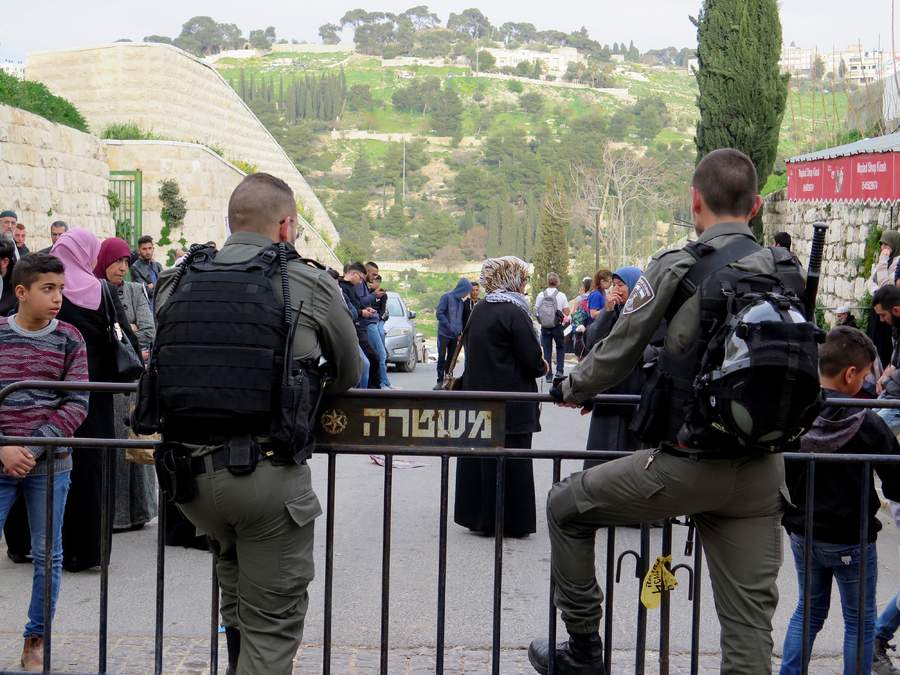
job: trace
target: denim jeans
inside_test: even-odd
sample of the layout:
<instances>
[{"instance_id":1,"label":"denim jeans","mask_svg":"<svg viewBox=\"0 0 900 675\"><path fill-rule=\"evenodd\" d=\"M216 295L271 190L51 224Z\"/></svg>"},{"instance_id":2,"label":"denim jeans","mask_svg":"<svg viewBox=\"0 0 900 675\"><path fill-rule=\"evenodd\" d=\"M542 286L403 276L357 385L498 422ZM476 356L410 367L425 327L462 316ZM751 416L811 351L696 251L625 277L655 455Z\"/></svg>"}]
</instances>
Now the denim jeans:
<instances>
[{"instance_id":1,"label":"denim jeans","mask_svg":"<svg viewBox=\"0 0 900 675\"><path fill-rule=\"evenodd\" d=\"M360 360L362 368L361 375L357 388L364 389L368 389L369 377L369 372L370 368L369 361L361 346L358 346Z\"/></svg>"},{"instance_id":2,"label":"denim jeans","mask_svg":"<svg viewBox=\"0 0 900 675\"><path fill-rule=\"evenodd\" d=\"M378 354L379 370L379 379L382 388L390 386L390 384L387 373L386 359L387 355L384 338L379 328L381 321L374 324L370 323L367 327L367 331L369 342Z\"/></svg>"},{"instance_id":3,"label":"denim jeans","mask_svg":"<svg viewBox=\"0 0 900 675\"><path fill-rule=\"evenodd\" d=\"M900 627L900 606L897 605L900 603L900 593L898 593L888 604L878 618L876 624L876 637L880 638L886 641L891 641L898 627Z\"/></svg>"},{"instance_id":4,"label":"denim jeans","mask_svg":"<svg viewBox=\"0 0 900 675\"><path fill-rule=\"evenodd\" d=\"M844 663L843 675L855 675L856 670L857 638L859 634L858 602L859 598L859 561L860 545L833 544L814 540L812 545L809 644L810 654L816 635L821 629L828 614L832 588L832 578L837 581L840 596L845 629L843 649ZM804 537L791 534L791 547L796 565L798 584L801 595L785 636L781 675L791 675L802 672L802 644L804 569ZM877 552L875 543L867 544L868 555L866 571L867 575L863 639L865 644L863 673L869 673L872 666L875 629L875 595L877 576Z\"/></svg>"},{"instance_id":5,"label":"denim jeans","mask_svg":"<svg viewBox=\"0 0 900 675\"><path fill-rule=\"evenodd\" d=\"M541 340L544 358L548 365L552 366L552 353L554 342L556 346L556 376L562 376L564 372L565 354L565 344L564 329L561 325L551 329L541 328ZM548 371L548 377L551 375Z\"/></svg>"},{"instance_id":6,"label":"denim jeans","mask_svg":"<svg viewBox=\"0 0 900 675\"><path fill-rule=\"evenodd\" d=\"M20 484L25 499L31 534L31 546L33 561L33 578L31 599L24 636L43 636L45 621L43 605L44 601L45 557L45 527L47 492L47 475L28 476L19 480L0 474L0 530L16 498L17 488ZM62 526L66 500L70 484L70 471L64 471L54 475L52 564L51 595L51 616L55 611L59 591L62 565Z\"/></svg>"},{"instance_id":7,"label":"denim jeans","mask_svg":"<svg viewBox=\"0 0 900 675\"><path fill-rule=\"evenodd\" d=\"M892 433L896 434L900 433L900 409L893 409L884 408L876 410L876 413L887 423Z\"/></svg>"}]
</instances>

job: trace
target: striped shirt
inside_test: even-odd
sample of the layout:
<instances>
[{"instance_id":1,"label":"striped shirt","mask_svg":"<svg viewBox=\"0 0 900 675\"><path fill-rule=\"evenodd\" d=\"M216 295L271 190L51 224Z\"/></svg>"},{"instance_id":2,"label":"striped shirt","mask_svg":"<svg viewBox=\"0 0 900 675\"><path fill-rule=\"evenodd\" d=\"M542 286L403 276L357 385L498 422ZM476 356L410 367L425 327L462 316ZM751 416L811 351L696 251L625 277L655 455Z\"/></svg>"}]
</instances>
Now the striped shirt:
<instances>
[{"instance_id":1,"label":"striped shirt","mask_svg":"<svg viewBox=\"0 0 900 675\"><path fill-rule=\"evenodd\" d=\"M88 381L87 354L85 344L79 331L70 324L54 319L44 328L38 331L28 331L17 325L14 315L10 317L0 317L0 387L22 380L71 381ZM50 438L71 437L83 422L88 413L88 393L45 390L21 390L11 394L0 403L0 432L12 436L30 436ZM27 446L38 461L31 475L46 473L46 465L43 459L45 446ZM62 471L71 468L71 458L67 457L56 464L56 470Z\"/></svg>"}]
</instances>

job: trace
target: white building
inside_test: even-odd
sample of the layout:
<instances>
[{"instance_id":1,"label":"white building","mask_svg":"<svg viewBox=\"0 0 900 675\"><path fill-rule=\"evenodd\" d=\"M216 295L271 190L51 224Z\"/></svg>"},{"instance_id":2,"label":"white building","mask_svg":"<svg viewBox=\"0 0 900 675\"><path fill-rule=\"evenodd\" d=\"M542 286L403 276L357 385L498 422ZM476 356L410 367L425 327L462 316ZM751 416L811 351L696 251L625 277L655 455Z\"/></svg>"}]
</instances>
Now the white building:
<instances>
[{"instance_id":1,"label":"white building","mask_svg":"<svg viewBox=\"0 0 900 675\"><path fill-rule=\"evenodd\" d=\"M24 79L24 63L9 61L2 61L0 64L0 71L7 73L19 79Z\"/></svg>"},{"instance_id":2,"label":"white building","mask_svg":"<svg viewBox=\"0 0 900 675\"><path fill-rule=\"evenodd\" d=\"M810 78L817 58L821 58L824 67L823 76L833 73L836 78L841 73L843 64L844 77L849 81L858 83L873 82L893 74L893 60L890 52L883 50L869 50L857 45L852 45L844 49L827 51L791 45L783 47L779 65L783 71L797 78Z\"/></svg>"},{"instance_id":3,"label":"white building","mask_svg":"<svg viewBox=\"0 0 900 675\"><path fill-rule=\"evenodd\" d=\"M531 63L538 61L544 65L546 74L560 78L566 73L570 63L577 63L584 62L584 58L579 54L577 49L569 47L554 48L548 52L523 49L512 50L508 49L488 48L484 50L492 54L496 61L496 69L515 68L520 62Z\"/></svg>"}]
</instances>

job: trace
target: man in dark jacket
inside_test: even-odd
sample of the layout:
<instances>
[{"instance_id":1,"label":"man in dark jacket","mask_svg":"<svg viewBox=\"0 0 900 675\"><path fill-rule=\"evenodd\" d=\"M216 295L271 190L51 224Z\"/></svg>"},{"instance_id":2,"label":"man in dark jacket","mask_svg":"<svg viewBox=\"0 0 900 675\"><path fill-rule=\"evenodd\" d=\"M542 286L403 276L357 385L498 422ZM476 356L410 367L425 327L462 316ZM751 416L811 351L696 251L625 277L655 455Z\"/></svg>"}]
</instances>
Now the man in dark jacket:
<instances>
[{"instance_id":1,"label":"man in dark jacket","mask_svg":"<svg viewBox=\"0 0 900 675\"><path fill-rule=\"evenodd\" d=\"M145 235L138 239L138 257L131 265L132 280L143 284L147 292L151 305L151 310L154 306L154 297L156 285L162 270L162 265L154 260L154 243L152 237Z\"/></svg>"},{"instance_id":2,"label":"man in dark jacket","mask_svg":"<svg viewBox=\"0 0 900 675\"><path fill-rule=\"evenodd\" d=\"M438 324L438 343L437 382L436 389L441 389L447 365L451 360L464 327L463 316L464 300L472 291L472 283L464 278L460 278L455 288L441 297L436 312Z\"/></svg>"},{"instance_id":3,"label":"man in dark jacket","mask_svg":"<svg viewBox=\"0 0 900 675\"><path fill-rule=\"evenodd\" d=\"M794 506L789 506L782 522L790 536L796 566L800 597L785 638L781 675L800 673L802 668L805 576L804 551L809 536L812 555L810 609L810 648L828 613L833 577L839 585L845 623L844 658L846 670L856 663L857 639L864 639L864 672L870 672L873 658L877 557L875 541L881 525L877 517L880 504L871 469L861 477L857 467L825 462L817 463L814 482L814 501L812 505L806 503L807 465L800 462L787 462L785 478ZM874 411L826 405L810 430L801 440L801 452L857 454L880 453L900 455L900 446L885 422ZM858 393L877 355L872 341L857 329L841 326L830 331L820 350L819 366L821 383L827 397L852 397ZM900 466L892 463L873 466L879 476L885 496L893 500L900 498ZM861 516L868 520L867 561L865 570L861 565L860 526ZM859 576L865 577L866 593L864 618L856 615L859 599ZM866 482L868 486L868 500L864 515L859 507ZM806 513L813 508L812 533L805 531Z\"/></svg>"},{"instance_id":4,"label":"man in dark jacket","mask_svg":"<svg viewBox=\"0 0 900 675\"><path fill-rule=\"evenodd\" d=\"M369 340L367 324L377 313L375 309L363 304L357 292L359 285L365 283L366 270L362 263L356 262L347 266L344 276L339 282L344 298L354 317L354 324L359 344L369 363L369 375L368 388L378 389L381 385L379 374L379 357L378 353Z\"/></svg>"}]
</instances>

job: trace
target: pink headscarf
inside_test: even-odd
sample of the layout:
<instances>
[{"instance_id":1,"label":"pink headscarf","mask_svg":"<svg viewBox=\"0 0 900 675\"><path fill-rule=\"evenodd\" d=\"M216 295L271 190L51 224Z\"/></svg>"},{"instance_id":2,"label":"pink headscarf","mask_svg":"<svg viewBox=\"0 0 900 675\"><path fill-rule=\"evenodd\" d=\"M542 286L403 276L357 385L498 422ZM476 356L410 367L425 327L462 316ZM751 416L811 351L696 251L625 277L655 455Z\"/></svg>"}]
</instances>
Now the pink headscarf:
<instances>
[{"instance_id":1,"label":"pink headscarf","mask_svg":"<svg viewBox=\"0 0 900 675\"><path fill-rule=\"evenodd\" d=\"M85 309L97 310L101 303L101 284L92 271L100 250L100 241L93 233L85 229L73 229L64 233L53 246L50 253L62 261L65 267L63 295L72 303Z\"/></svg>"},{"instance_id":2,"label":"pink headscarf","mask_svg":"<svg viewBox=\"0 0 900 675\"><path fill-rule=\"evenodd\" d=\"M130 258L131 253L129 245L123 239L116 237L110 237L102 241L100 246L96 265L94 269L94 275L99 279L107 279L106 270L112 263L125 258Z\"/></svg>"}]
</instances>

